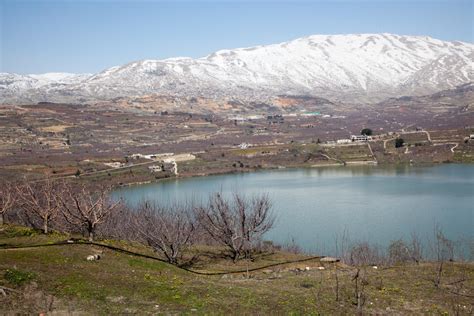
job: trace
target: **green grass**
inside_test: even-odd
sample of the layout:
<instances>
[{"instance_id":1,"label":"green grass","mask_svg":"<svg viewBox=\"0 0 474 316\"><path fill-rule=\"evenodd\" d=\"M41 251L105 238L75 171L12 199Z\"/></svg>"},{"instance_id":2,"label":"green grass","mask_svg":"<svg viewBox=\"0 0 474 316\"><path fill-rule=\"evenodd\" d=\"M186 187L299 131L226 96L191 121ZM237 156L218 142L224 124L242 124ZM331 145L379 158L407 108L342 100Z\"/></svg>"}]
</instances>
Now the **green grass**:
<instances>
[{"instance_id":1,"label":"green grass","mask_svg":"<svg viewBox=\"0 0 474 316\"><path fill-rule=\"evenodd\" d=\"M274 267L267 271L260 271L248 274L242 273L223 276L203 276L190 273L162 262L121 253L91 245L75 244L45 247L5 250L0 249L0 284L32 295L16 295L0 296L0 313L37 313L43 310L43 305L28 303L39 292L54 296L53 310L58 313L72 311L106 315L127 313L148 314L267 314L311 315L326 314L356 314L353 278L356 268L337 263L337 272L339 283L339 300L336 302L336 265L325 263L325 270L315 269L323 263L316 261ZM463 279L462 295L472 295L474 287L474 265L469 263L445 263L441 288L436 288L432 280L436 274L436 263L424 263L419 265L409 265L376 269L367 266L361 270L365 280L364 294L367 299L363 309L366 314L454 314L455 308L461 308L461 314L471 314L474 310L471 297L453 294L456 289L452 283ZM250 268L267 263L299 258L303 256L284 253L276 253L258 258L253 262L241 262L234 264L227 259L204 260L198 269L211 271L240 269L248 264ZM54 236L24 236L8 237L4 230L0 230L0 244L46 241L47 237L54 241ZM106 241L113 244L143 253L147 251L146 247L122 242ZM85 259L89 254L101 253L102 259L90 262ZM311 271L298 273L288 270L308 265ZM210 247L201 247L201 251L219 251ZM38 285L32 291L30 283Z\"/></svg>"},{"instance_id":2,"label":"green grass","mask_svg":"<svg viewBox=\"0 0 474 316\"><path fill-rule=\"evenodd\" d=\"M18 286L23 285L23 284L33 280L36 276L36 274L32 272L17 270L19 269L12 268L14 269L7 269L4 274L4 279L11 284Z\"/></svg>"}]
</instances>

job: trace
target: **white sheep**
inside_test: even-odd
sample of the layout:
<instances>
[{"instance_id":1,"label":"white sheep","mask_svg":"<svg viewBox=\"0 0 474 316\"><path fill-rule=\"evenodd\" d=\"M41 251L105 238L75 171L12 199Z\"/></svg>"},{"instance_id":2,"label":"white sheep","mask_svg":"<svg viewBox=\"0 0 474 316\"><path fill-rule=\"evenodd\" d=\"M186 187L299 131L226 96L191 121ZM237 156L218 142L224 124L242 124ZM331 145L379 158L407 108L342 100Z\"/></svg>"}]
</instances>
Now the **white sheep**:
<instances>
[{"instance_id":1,"label":"white sheep","mask_svg":"<svg viewBox=\"0 0 474 316\"><path fill-rule=\"evenodd\" d=\"M90 255L86 257L87 261L93 261L98 260L102 257L98 254L94 254L96 255Z\"/></svg>"}]
</instances>

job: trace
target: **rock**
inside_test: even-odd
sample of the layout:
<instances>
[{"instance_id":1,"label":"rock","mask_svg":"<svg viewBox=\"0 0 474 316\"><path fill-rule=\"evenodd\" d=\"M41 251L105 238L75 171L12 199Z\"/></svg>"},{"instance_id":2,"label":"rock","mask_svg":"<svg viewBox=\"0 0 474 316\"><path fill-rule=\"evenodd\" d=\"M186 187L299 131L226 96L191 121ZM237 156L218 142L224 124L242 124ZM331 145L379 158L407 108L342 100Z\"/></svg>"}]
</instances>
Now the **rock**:
<instances>
[{"instance_id":1,"label":"rock","mask_svg":"<svg viewBox=\"0 0 474 316\"><path fill-rule=\"evenodd\" d=\"M340 260L340 259L332 257L324 257L319 260L322 262L339 262Z\"/></svg>"},{"instance_id":2,"label":"rock","mask_svg":"<svg viewBox=\"0 0 474 316\"><path fill-rule=\"evenodd\" d=\"M325 268L326 267L320 266L316 269L321 270L325 270Z\"/></svg>"},{"instance_id":3,"label":"rock","mask_svg":"<svg viewBox=\"0 0 474 316\"><path fill-rule=\"evenodd\" d=\"M125 299L125 297L121 296L116 297L110 296L106 297L107 300L113 303L122 303Z\"/></svg>"}]
</instances>

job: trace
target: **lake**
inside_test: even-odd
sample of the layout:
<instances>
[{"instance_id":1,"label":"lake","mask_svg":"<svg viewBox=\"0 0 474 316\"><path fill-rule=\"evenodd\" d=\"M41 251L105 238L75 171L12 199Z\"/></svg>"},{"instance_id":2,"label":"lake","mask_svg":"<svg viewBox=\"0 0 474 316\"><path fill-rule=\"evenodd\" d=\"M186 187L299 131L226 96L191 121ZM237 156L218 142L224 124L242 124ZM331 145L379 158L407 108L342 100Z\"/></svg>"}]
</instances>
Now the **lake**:
<instances>
[{"instance_id":1,"label":"lake","mask_svg":"<svg viewBox=\"0 0 474 316\"><path fill-rule=\"evenodd\" d=\"M210 193L220 191L226 194L236 190L247 195L267 193L272 200L277 218L276 226L264 237L277 243L284 244L294 239L297 244L308 252L331 253L335 244L335 236L341 236L344 231L349 235L351 241L368 241L385 247L389 242L400 238L409 239L412 232L416 231L423 241L433 237L434 224L439 224L446 236L453 240L474 239L474 165L450 164L430 166L396 166L386 167L372 166L330 167L306 169L288 169L171 180L148 184L119 188L112 193L115 198L123 197L129 205L134 205L145 199L166 203L196 199L205 201Z\"/></svg>"}]
</instances>

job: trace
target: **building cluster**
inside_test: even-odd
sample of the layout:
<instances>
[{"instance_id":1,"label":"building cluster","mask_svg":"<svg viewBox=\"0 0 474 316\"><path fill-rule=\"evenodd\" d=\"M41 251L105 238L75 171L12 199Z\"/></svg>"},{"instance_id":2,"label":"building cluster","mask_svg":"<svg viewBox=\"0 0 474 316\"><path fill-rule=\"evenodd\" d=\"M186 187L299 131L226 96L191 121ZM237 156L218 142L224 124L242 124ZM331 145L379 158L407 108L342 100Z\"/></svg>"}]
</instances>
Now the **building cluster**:
<instances>
[{"instance_id":1,"label":"building cluster","mask_svg":"<svg viewBox=\"0 0 474 316\"><path fill-rule=\"evenodd\" d=\"M284 118L282 114L275 114L273 115L268 115L267 118L267 122L270 124L280 124L284 123Z\"/></svg>"},{"instance_id":2,"label":"building cluster","mask_svg":"<svg viewBox=\"0 0 474 316\"><path fill-rule=\"evenodd\" d=\"M338 144L347 144L355 142L358 143L362 142L366 142L372 139L372 137L371 136L363 135L351 135L350 138L344 139L339 139L335 142Z\"/></svg>"},{"instance_id":3,"label":"building cluster","mask_svg":"<svg viewBox=\"0 0 474 316\"><path fill-rule=\"evenodd\" d=\"M148 170L152 173L170 172L176 175L178 175L178 169L176 161L172 161L170 162L164 162L159 164L148 166Z\"/></svg>"}]
</instances>

